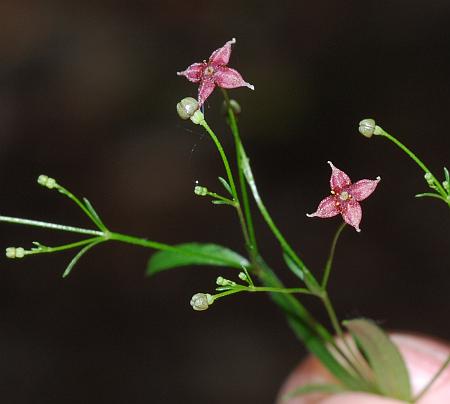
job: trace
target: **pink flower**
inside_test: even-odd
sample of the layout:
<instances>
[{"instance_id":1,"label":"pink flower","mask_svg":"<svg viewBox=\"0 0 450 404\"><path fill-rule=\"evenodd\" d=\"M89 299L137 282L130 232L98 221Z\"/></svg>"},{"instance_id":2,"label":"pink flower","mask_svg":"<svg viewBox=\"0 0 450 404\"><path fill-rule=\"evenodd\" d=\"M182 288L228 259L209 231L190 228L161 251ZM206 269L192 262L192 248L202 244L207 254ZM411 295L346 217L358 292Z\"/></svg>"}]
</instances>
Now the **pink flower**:
<instances>
[{"instance_id":1,"label":"pink flower","mask_svg":"<svg viewBox=\"0 0 450 404\"><path fill-rule=\"evenodd\" d=\"M195 63L191 65L184 71L176 73L180 76L185 76L190 82L199 83L198 98L199 106L202 106L205 101L213 91L216 86L227 89L229 89L246 86L254 91L254 86L244 81L241 75L234 69L227 67L231 53L231 45L237 41L233 38L222 47L214 51L211 55L207 63L205 59L202 63Z\"/></svg>"},{"instance_id":2,"label":"pink flower","mask_svg":"<svg viewBox=\"0 0 450 404\"><path fill-rule=\"evenodd\" d=\"M365 199L372 194L381 179L379 176L376 180L370 180L364 179L352 184L350 179L347 174L337 168L329 161L328 162L332 169L331 180L330 178L331 195L323 199L320 203L315 213L307 214L308 217L312 217L329 218L341 214L345 222L354 227L360 233L359 225L362 217L362 210L359 202Z\"/></svg>"}]
</instances>

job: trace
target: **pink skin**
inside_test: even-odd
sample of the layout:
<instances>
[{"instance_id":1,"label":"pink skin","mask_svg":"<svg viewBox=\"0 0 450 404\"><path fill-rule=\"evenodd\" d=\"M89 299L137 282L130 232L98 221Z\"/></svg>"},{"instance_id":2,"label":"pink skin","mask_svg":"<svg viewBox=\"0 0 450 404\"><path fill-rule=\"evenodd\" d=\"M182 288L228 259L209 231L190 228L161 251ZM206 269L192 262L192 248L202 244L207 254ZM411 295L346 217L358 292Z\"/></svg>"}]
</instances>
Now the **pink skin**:
<instances>
[{"instance_id":1,"label":"pink skin","mask_svg":"<svg viewBox=\"0 0 450 404\"><path fill-rule=\"evenodd\" d=\"M244 86L254 90L254 86L244 81L241 75L235 70L227 66L231 53L231 45L237 41L233 38L222 47L214 51L211 55L208 62L204 61L201 63L195 63L191 65L184 71L176 73L177 75L186 77L190 82L199 83L198 98L199 106L202 106L205 101L217 86L226 89L230 89Z\"/></svg>"},{"instance_id":2,"label":"pink skin","mask_svg":"<svg viewBox=\"0 0 450 404\"><path fill-rule=\"evenodd\" d=\"M334 382L334 378L327 371L315 358L309 357L296 368L287 379L280 392L277 404L401 404L401 401L363 393L342 393L330 395L314 393L297 397L287 400L281 399L284 395L298 387L305 384L325 382ZM413 394L418 394L433 376L450 354L450 344L436 341L429 338L404 334L392 334L392 339L398 347L405 359L411 378ZM450 403L450 368L447 367L430 389L416 404L445 404Z\"/></svg>"},{"instance_id":3,"label":"pink skin","mask_svg":"<svg viewBox=\"0 0 450 404\"><path fill-rule=\"evenodd\" d=\"M362 217L362 210L359 202L365 199L372 194L381 179L379 176L376 180L361 180L353 184L347 174L337 168L329 161L332 171L330 182L331 191L331 195L323 199L315 212L311 214L307 214L308 217L312 217L329 218L341 214L346 223L354 227L360 233L359 225Z\"/></svg>"}]
</instances>

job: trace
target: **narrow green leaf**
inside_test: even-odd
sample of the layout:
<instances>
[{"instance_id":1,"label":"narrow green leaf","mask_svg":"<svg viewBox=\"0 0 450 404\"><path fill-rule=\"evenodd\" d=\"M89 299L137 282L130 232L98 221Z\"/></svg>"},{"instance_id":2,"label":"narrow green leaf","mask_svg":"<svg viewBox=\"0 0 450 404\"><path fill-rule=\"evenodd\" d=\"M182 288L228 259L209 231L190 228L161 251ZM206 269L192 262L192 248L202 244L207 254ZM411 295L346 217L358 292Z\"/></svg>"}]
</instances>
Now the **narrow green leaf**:
<instances>
[{"instance_id":1,"label":"narrow green leaf","mask_svg":"<svg viewBox=\"0 0 450 404\"><path fill-rule=\"evenodd\" d=\"M102 221L100 217L96 211L93 206L87 198L83 198L84 203L89 212L90 212L96 221L100 228L105 229L106 229L106 227Z\"/></svg>"},{"instance_id":2,"label":"narrow green leaf","mask_svg":"<svg viewBox=\"0 0 450 404\"><path fill-rule=\"evenodd\" d=\"M230 195L233 195L232 192L231 188L227 181L223 178L219 176L218 178L219 180Z\"/></svg>"},{"instance_id":3,"label":"narrow green leaf","mask_svg":"<svg viewBox=\"0 0 450 404\"><path fill-rule=\"evenodd\" d=\"M179 251L161 251L153 254L148 263L146 274L149 276L165 270L183 266L194 265L206 265L231 267L239 269L243 267L249 266L248 260L237 253L225 247L214 244L186 243L175 246Z\"/></svg>"},{"instance_id":4,"label":"narrow green leaf","mask_svg":"<svg viewBox=\"0 0 450 404\"><path fill-rule=\"evenodd\" d=\"M444 201L445 202L447 202L445 198L444 198L440 195L436 193L422 193L420 194L416 194L415 196L416 198L429 197L440 199Z\"/></svg>"},{"instance_id":5,"label":"narrow green leaf","mask_svg":"<svg viewBox=\"0 0 450 404\"><path fill-rule=\"evenodd\" d=\"M445 167L444 166L444 170L445 180L448 182L450 182L450 175L449 170Z\"/></svg>"},{"instance_id":6,"label":"narrow green leaf","mask_svg":"<svg viewBox=\"0 0 450 404\"><path fill-rule=\"evenodd\" d=\"M96 245L104 241L106 241L102 239L87 245L78 252L75 256L70 262L66 268L62 276L64 278L65 278L69 275L76 264L81 257L90 249Z\"/></svg>"},{"instance_id":7,"label":"narrow green leaf","mask_svg":"<svg viewBox=\"0 0 450 404\"><path fill-rule=\"evenodd\" d=\"M287 254L283 253L283 257L286 264L291 271L299 278L303 281L304 281L304 273L302 269L294 263L294 262Z\"/></svg>"},{"instance_id":8,"label":"narrow green leaf","mask_svg":"<svg viewBox=\"0 0 450 404\"><path fill-rule=\"evenodd\" d=\"M385 332L372 321L364 319L356 319L343 322L344 324L356 340L358 345L366 356L372 369L373 369L376 383L381 393L389 397L410 402L412 398L411 388L409 375L403 357L396 346Z\"/></svg>"},{"instance_id":9,"label":"narrow green leaf","mask_svg":"<svg viewBox=\"0 0 450 404\"><path fill-rule=\"evenodd\" d=\"M283 400L288 400L298 396L313 393L319 393L330 394L342 392L349 390L342 386L334 384L308 384L297 388L283 396Z\"/></svg>"}]
</instances>

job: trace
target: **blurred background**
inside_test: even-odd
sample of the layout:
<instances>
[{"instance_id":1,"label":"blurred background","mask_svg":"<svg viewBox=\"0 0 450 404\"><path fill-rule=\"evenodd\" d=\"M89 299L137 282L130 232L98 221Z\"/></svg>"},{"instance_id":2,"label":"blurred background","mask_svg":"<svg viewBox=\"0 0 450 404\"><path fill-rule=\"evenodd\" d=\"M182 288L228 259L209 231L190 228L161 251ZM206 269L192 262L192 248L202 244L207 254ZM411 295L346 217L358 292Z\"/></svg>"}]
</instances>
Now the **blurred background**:
<instances>
[{"instance_id":1,"label":"blurred background","mask_svg":"<svg viewBox=\"0 0 450 404\"><path fill-rule=\"evenodd\" d=\"M234 212L193 195L194 181L220 192L216 178L224 172L211 141L199 128L177 117L174 106L184 96L196 96L197 86L174 74L203 59L234 36L237 40L230 62L257 90L237 89L229 93L241 103L240 127L261 193L278 226L312 269L320 272L339 219L309 219L305 217L329 191L329 159L354 179L383 177L375 194L363 204L362 233L346 229L337 251L330 292L341 319L362 316L373 318L388 330L407 330L449 339L449 211L441 201L414 199L415 193L428 191L420 169L385 139L360 137L356 127L361 118L370 117L417 152L441 180L443 165L450 165L448 119L450 104L450 5L448 1L277 1L195 1L2 1L0 7L0 160L1 214L88 227L90 223L69 200L36 184L38 174L49 174L78 195L88 197L111 229L168 243L191 241L219 243L244 252ZM1 258L0 285L0 396L5 403L273 403L281 383L306 353L275 306L263 295L241 295L222 300L204 313L193 312L188 303L193 293L212 291L217 275L235 276L234 270L211 268L182 268L148 279L143 275L151 250L108 242L85 254L67 280L60 277L74 252L36 256L14 261ZM77 240L77 236L3 223L0 227L1 246L31 247L32 240L53 246ZM296 284L280 259L279 248L261 221L257 220L259 243L268 261L288 284ZM231 135L220 113L221 95L217 90L205 104L205 114L228 151L233 152ZM327 321L321 307L311 300L304 301L321 320Z\"/></svg>"}]
</instances>

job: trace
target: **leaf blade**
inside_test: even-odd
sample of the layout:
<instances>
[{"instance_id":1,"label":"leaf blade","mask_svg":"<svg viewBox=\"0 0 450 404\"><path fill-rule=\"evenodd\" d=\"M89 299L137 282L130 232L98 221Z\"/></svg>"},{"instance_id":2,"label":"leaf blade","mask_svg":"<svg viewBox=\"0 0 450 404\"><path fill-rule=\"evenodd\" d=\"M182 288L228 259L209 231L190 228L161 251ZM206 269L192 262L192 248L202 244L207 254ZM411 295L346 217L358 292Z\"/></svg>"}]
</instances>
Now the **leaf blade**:
<instances>
[{"instance_id":1,"label":"leaf blade","mask_svg":"<svg viewBox=\"0 0 450 404\"><path fill-rule=\"evenodd\" d=\"M412 398L411 385L408 371L406 365L402 356L396 345L392 342L386 333L372 321L364 319L346 320L344 324L357 341L366 356L373 371L377 385L382 393L387 396L410 402Z\"/></svg>"},{"instance_id":2,"label":"leaf blade","mask_svg":"<svg viewBox=\"0 0 450 404\"><path fill-rule=\"evenodd\" d=\"M215 244L187 243L177 245L177 251L160 251L152 255L148 262L146 273L147 276L151 276L162 271L179 267L193 265L229 266L234 268L241 269L250 265L247 259L228 248Z\"/></svg>"}]
</instances>

